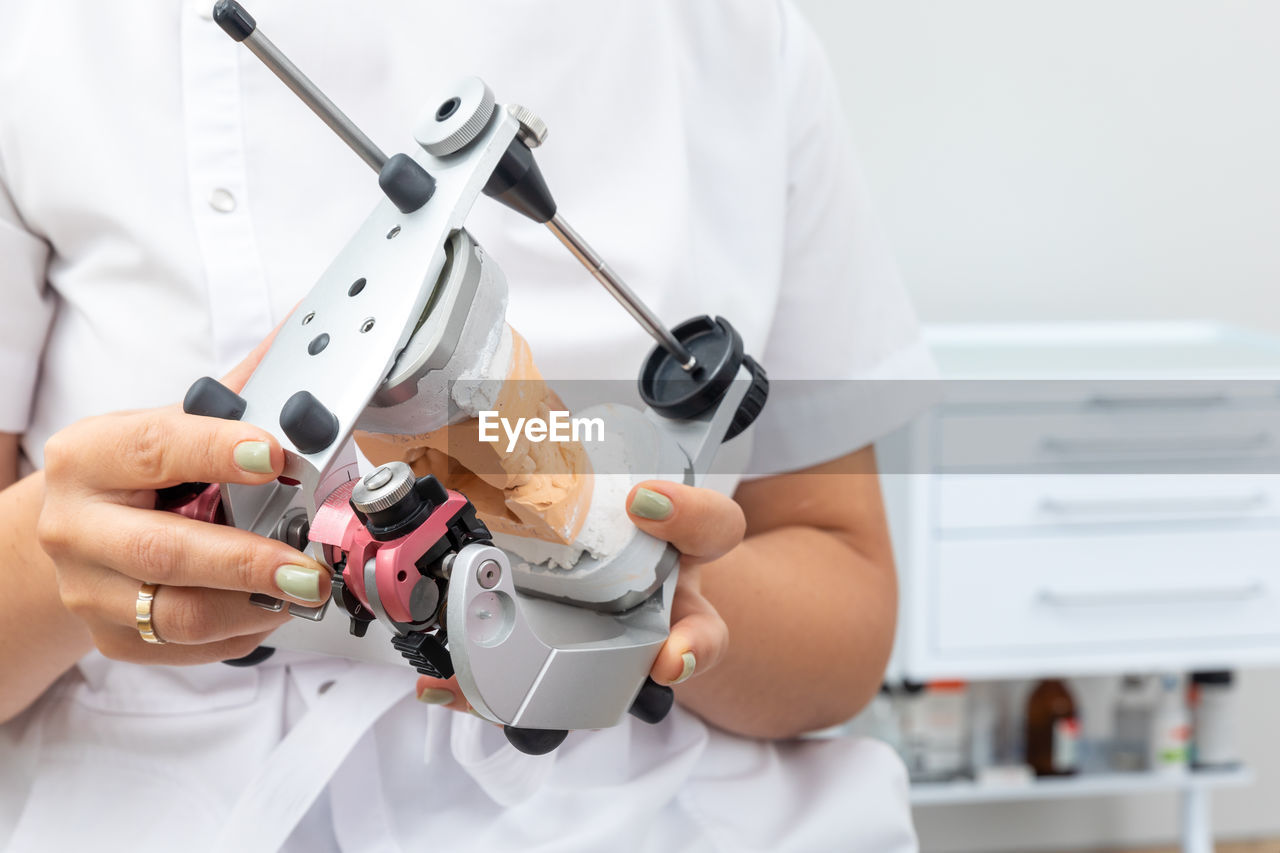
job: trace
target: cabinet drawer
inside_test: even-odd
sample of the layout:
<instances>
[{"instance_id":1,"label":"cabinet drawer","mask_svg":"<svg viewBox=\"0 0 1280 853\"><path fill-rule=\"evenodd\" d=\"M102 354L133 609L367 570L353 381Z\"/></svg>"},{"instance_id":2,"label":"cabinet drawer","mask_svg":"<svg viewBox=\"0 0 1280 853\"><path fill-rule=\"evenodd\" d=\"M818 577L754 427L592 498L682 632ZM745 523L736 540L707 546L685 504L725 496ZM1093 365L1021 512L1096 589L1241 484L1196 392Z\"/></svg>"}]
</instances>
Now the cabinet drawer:
<instances>
[{"instance_id":1,"label":"cabinet drawer","mask_svg":"<svg viewBox=\"0 0 1280 853\"><path fill-rule=\"evenodd\" d=\"M1012 471L1022 469L1064 473L1079 471L1119 471L1125 464L1153 474L1172 470L1171 465L1210 465L1225 460L1250 461L1271 460L1268 467L1257 466L1240 469L1249 472L1280 471L1280 406L1238 407L1224 407L1159 410L1087 407L1035 413L947 413L937 420L936 466L942 471L965 472Z\"/></svg>"},{"instance_id":2,"label":"cabinet drawer","mask_svg":"<svg viewBox=\"0 0 1280 853\"><path fill-rule=\"evenodd\" d=\"M1148 524L1256 520L1280 521L1280 475L1038 474L949 475L938 475L935 480L938 527L944 531L971 531L984 529L1031 528L1073 530L1096 525Z\"/></svg>"},{"instance_id":3,"label":"cabinet drawer","mask_svg":"<svg viewBox=\"0 0 1280 853\"><path fill-rule=\"evenodd\" d=\"M1074 653L1093 649L1103 654L1143 647L1165 650L1175 647L1202 649L1214 644L1280 639L1280 531L1259 530L1225 534L1195 533L945 541L938 544L934 589L938 597L933 642L939 654Z\"/></svg>"}]
</instances>

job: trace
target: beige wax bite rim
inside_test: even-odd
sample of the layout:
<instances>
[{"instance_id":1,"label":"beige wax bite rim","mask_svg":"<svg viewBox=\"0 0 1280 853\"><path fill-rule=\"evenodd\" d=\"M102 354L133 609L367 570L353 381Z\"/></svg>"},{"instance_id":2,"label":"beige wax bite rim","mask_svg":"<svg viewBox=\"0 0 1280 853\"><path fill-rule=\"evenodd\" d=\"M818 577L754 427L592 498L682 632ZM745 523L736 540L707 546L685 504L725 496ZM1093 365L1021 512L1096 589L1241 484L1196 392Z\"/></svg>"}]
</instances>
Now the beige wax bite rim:
<instances>
[{"instance_id":1,"label":"beige wax bite rim","mask_svg":"<svg viewBox=\"0 0 1280 853\"><path fill-rule=\"evenodd\" d=\"M473 502L481 518L494 534L536 539L563 545L573 544L583 528L591 503L593 482L591 462L580 442L531 442L522 437L508 450L508 443L480 441L478 418L473 418L420 435L393 436L356 433L361 451L376 465L397 460L407 462L420 477L432 473L447 487L462 492ZM488 372L496 373L506 366L505 381L491 407L506 418L546 417L549 411L564 409L564 405L542 379L526 341L508 326L511 353L506 365L490 364Z\"/></svg>"}]
</instances>

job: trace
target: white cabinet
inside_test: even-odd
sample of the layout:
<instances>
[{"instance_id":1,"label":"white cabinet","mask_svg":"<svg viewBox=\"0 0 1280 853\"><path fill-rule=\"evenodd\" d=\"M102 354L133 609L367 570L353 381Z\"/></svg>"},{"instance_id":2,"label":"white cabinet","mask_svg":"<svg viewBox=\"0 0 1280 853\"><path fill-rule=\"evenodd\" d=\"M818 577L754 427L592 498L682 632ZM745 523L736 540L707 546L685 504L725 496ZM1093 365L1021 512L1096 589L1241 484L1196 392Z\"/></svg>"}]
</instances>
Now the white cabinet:
<instances>
[{"instance_id":1,"label":"white cabinet","mask_svg":"<svg viewBox=\"0 0 1280 853\"><path fill-rule=\"evenodd\" d=\"M1280 550L1280 531L1141 533L1114 536L1072 535L1017 539L998 536L941 543L933 573L937 620L930 634L938 661L967 661L983 669L1000 666L1002 658L1025 671L1045 672L1044 663L1055 664L1048 672L1111 669L1116 661L1148 655L1148 666L1121 669L1163 669L1172 657L1195 664L1171 667L1175 669L1228 665L1239 646L1262 644L1280 656L1280 575L1275 566ZM1079 663L1063 670L1071 658Z\"/></svg>"},{"instance_id":2,"label":"white cabinet","mask_svg":"<svg viewBox=\"0 0 1280 853\"><path fill-rule=\"evenodd\" d=\"M893 675L917 680L994 678L1229 667L1280 662L1280 341L1216 326L1190 325L939 328L929 332L943 377L934 408L878 447L901 581L901 606Z\"/></svg>"}]
</instances>

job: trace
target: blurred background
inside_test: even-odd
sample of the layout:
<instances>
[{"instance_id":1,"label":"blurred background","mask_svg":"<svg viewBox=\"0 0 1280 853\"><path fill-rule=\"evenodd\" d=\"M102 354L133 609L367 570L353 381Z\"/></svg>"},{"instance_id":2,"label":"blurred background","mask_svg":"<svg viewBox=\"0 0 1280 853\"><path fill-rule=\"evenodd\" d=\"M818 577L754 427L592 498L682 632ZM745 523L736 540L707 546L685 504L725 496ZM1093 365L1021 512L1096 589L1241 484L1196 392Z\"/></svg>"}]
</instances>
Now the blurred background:
<instances>
[{"instance_id":1,"label":"blurred background","mask_svg":"<svg viewBox=\"0 0 1280 853\"><path fill-rule=\"evenodd\" d=\"M989 324L1205 321L1280 336L1280 5L1269 0L1082 0L1070 3L997 0L796 0L824 41L839 83L852 135L921 318L927 324ZM925 851L976 851L1118 849L1178 843L1182 804L1175 786L1134 793L918 806L916 816ZM1260 850L1280 850L1280 795L1280 670L1255 663L1233 668L1234 746L1249 769L1249 783L1212 792L1212 835L1218 839L1254 839ZM1067 682L1080 712L1113 718L1119 672ZM1030 671L1020 687L1022 704L1037 678Z\"/></svg>"}]
</instances>

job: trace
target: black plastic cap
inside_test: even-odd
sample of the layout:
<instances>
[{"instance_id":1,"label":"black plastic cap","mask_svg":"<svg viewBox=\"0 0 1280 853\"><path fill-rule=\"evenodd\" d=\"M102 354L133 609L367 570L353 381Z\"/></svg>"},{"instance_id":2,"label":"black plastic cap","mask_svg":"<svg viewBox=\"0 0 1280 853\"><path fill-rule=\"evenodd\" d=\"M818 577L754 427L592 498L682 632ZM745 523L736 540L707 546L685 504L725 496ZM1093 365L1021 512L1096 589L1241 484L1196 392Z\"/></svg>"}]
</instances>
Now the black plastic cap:
<instances>
[{"instance_id":1,"label":"black plastic cap","mask_svg":"<svg viewBox=\"0 0 1280 853\"><path fill-rule=\"evenodd\" d=\"M655 724L663 720L670 711L674 703L674 692L671 687L659 684L648 677L640 690L628 712L643 722L650 724Z\"/></svg>"},{"instance_id":2,"label":"black plastic cap","mask_svg":"<svg viewBox=\"0 0 1280 853\"><path fill-rule=\"evenodd\" d=\"M680 363L661 346L656 346L643 364L639 381L640 395L645 404L664 417L675 419L692 419L713 409L725 395L744 360L743 345L740 336L725 319L702 316L685 322L672 329L672 333L696 358L698 367L691 371L685 371Z\"/></svg>"},{"instance_id":3,"label":"black plastic cap","mask_svg":"<svg viewBox=\"0 0 1280 853\"><path fill-rule=\"evenodd\" d=\"M339 419L309 392L304 390L296 393L286 402L281 411L279 422L282 429L298 450L304 454L312 454L324 450L336 440L339 430Z\"/></svg>"},{"instance_id":4,"label":"black plastic cap","mask_svg":"<svg viewBox=\"0 0 1280 853\"><path fill-rule=\"evenodd\" d=\"M568 732L564 730L549 730L521 728L508 725L503 727L507 740L520 752L530 755L541 755L549 753L558 747L566 739Z\"/></svg>"},{"instance_id":5,"label":"black plastic cap","mask_svg":"<svg viewBox=\"0 0 1280 853\"><path fill-rule=\"evenodd\" d=\"M213 7L213 20L233 39L238 42L242 42L256 30L256 21L239 3L232 0L218 0Z\"/></svg>"},{"instance_id":6,"label":"black plastic cap","mask_svg":"<svg viewBox=\"0 0 1280 853\"><path fill-rule=\"evenodd\" d=\"M379 186L401 213L408 214L415 212L425 205L433 195L436 187L436 180L422 166L406 154L398 153L389 158L379 173Z\"/></svg>"},{"instance_id":7,"label":"black plastic cap","mask_svg":"<svg viewBox=\"0 0 1280 853\"><path fill-rule=\"evenodd\" d=\"M247 409L247 402L237 394L213 378L205 376L199 379L191 386L183 400L183 411L189 414L232 420L239 420Z\"/></svg>"},{"instance_id":8,"label":"black plastic cap","mask_svg":"<svg viewBox=\"0 0 1280 853\"><path fill-rule=\"evenodd\" d=\"M415 482L415 491L423 501L428 503L435 507L443 505L448 499L448 491L440 481L432 475L426 475Z\"/></svg>"},{"instance_id":9,"label":"black plastic cap","mask_svg":"<svg viewBox=\"0 0 1280 853\"><path fill-rule=\"evenodd\" d=\"M531 150L520 139L514 139L510 144L483 190L486 195L538 223L545 223L555 216L557 207Z\"/></svg>"},{"instance_id":10,"label":"black plastic cap","mask_svg":"<svg viewBox=\"0 0 1280 853\"><path fill-rule=\"evenodd\" d=\"M1192 684L1203 685L1230 686L1233 682L1233 672L1224 670L1218 670L1216 671L1208 671L1196 672L1192 674L1191 678Z\"/></svg>"}]
</instances>

